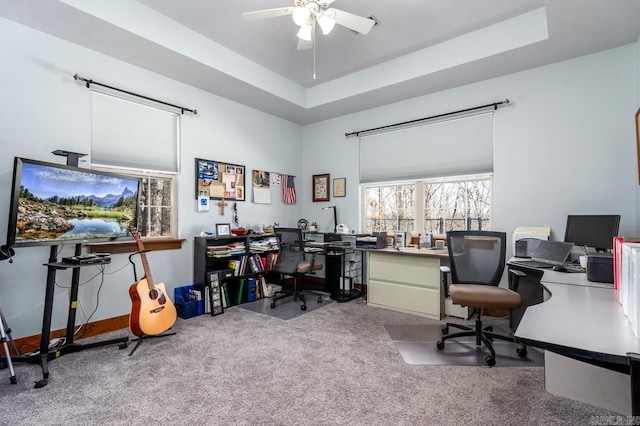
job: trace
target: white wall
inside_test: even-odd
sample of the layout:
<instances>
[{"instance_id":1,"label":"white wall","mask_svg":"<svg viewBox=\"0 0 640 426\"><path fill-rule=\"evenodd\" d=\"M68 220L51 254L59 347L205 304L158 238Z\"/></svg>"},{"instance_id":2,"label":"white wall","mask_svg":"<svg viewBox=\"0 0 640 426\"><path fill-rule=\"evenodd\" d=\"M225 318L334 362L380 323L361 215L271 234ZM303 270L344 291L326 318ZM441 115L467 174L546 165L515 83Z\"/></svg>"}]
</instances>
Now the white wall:
<instances>
[{"instance_id":1,"label":"white wall","mask_svg":"<svg viewBox=\"0 0 640 426\"><path fill-rule=\"evenodd\" d=\"M634 44L417 98L410 100L305 126L303 156L305 176L315 173L330 173L332 177L347 177L347 197L324 203L312 203L309 196L304 199L304 217L316 221L326 230L331 226L331 219L320 208L325 205L337 204L339 220L353 228L359 223L358 202L358 138L345 139L344 133L405 121L503 100L508 97L513 103L511 107L498 109L495 116L494 161L494 229L507 232L509 239L516 226L551 226L553 239L563 240L567 214L598 214L617 213L622 215L620 230L623 234L636 234L637 220L636 196L637 184L635 137L632 119L637 106L636 91L638 46ZM388 161L401 161L411 153L399 153ZM311 191L311 179L305 178L305 194Z\"/></svg>"},{"instance_id":2,"label":"white wall","mask_svg":"<svg viewBox=\"0 0 640 426\"><path fill-rule=\"evenodd\" d=\"M5 241L9 206L13 158L17 156L52 162L64 163L66 159L50 154L55 148L84 153L90 153L90 91L71 77L76 73L94 80L198 110L198 116L184 115L182 121L181 171L178 180L178 215L180 237L187 239L182 250L162 251L147 254L152 273L156 282L165 282L172 296L174 287L192 283L192 238L205 229L212 230L215 223L231 223L231 202L222 218L217 207L206 213L196 213L194 157L245 165L247 173L259 169L296 175L298 186L302 183L301 146L302 131L300 126L210 94L84 48L0 18L0 90L3 100L0 104L0 114L3 118L0 145L3 154L0 160L0 241ZM45 264L49 255L49 247L17 247L13 265L6 261L0 262L0 305L16 338L40 333L46 274ZM126 255L114 255L100 294L100 307L91 321L127 314L130 310L128 287L134 279ZM248 201L238 203L239 224L259 225L276 222L293 226L301 216L301 205L283 205L278 191L272 189L273 204L269 205L252 204L249 183L246 188ZM68 303L67 289L57 288L52 329L65 328ZM78 314L78 324L84 319L82 309L90 312L95 308L98 278L81 288L80 297L82 308ZM67 271L58 272L58 285L68 287L71 274ZM97 272L92 268L84 268L81 275L81 282ZM64 246L60 256L72 255L74 246Z\"/></svg>"}]
</instances>

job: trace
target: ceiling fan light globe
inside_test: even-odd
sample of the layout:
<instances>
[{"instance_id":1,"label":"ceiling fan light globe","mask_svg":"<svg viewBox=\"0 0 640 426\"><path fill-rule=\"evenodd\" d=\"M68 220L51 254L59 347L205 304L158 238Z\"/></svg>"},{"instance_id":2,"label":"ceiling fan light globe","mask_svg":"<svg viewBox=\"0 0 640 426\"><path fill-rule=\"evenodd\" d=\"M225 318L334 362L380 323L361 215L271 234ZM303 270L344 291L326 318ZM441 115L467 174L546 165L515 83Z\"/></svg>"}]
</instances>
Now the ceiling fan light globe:
<instances>
[{"instance_id":1,"label":"ceiling fan light globe","mask_svg":"<svg viewBox=\"0 0 640 426\"><path fill-rule=\"evenodd\" d=\"M323 34L326 35L330 33L333 29L335 26L335 20L330 16L326 13L322 13L317 19L318 25L319 25L321 29Z\"/></svg>"},{"instance_id":2,"label":"ceiling fan light globe","mask_svg":"<svg viewBox=\"0 0 640 426\"><path fill-rule=\"evenodd\" d=\"M292 14L292 18L296 25L301 26L301 27L307 23L310 17L310 11L307 7L303 7L299 6L294 8Z\"/></svg>"},{"instance_id":3,"label":"ceiling fan light globe","mask_svg":"<svg viewBox=\"0 0 640 426\"><path fill-rule=\"evenodd\" d=\"M313 27L311 24L307 24L300 27L300 29L297 34L298 37L303 40L310 41L312 40L312 31Z\"/></svg>"}]
</instances>

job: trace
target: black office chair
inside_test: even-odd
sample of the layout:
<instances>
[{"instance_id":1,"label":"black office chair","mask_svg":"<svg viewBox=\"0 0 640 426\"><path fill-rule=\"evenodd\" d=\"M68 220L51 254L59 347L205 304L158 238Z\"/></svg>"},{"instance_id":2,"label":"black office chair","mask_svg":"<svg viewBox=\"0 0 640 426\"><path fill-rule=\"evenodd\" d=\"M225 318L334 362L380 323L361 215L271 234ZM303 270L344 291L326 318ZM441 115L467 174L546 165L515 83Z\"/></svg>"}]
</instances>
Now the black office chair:
<instances>
[{"instance_id":1,"label":"black office chair","mask_svg":"<svg viewBox=\"0 0 640 426\"><path fill-rule=\"evenodd\" d=\"M280 250L277 262L273 269L275 272L279 273L282 290L276 292L272 297L271 308L276 308L276 301L292 296L294 301L302 301L301 310L305 311L307 309L305 296L302 288L298 288L298 279L306 274L317 270L322 269L322 264L315 264L315 255L310 255L310 261L305 260L304 244L301 230L297 228L282 228L276 227L274 231L278 240ZM289 276L293 277L293 285L289 288L285 287L284 276ZM322 295L318 294L318 303L322 303Z\"/></svg>"},{"instance_id":2,"label":"black office chair","mask_svg":"<svg viewBox=\"0 0 640 426\"><path fill-rule=\"evenodd\" d=\"M480 231L451 231L446 234L451 268L450 268L452 284L447 286L445 273L445 290L451 297L453 303L472 308L476 314L475 328L453 323L448 323L443 327L441 340L437 341L437 348L442 351L446 340L466 336L475 336L477 347L484 343L491 353L484 359L489 366L495 365L495 351L490 340L497 339L517 343L515 337L493 333L492 325L483 328L481 314L483 309L499 309L508 310L517 308L521 306L521 296L515 291L498 286L505 267L506 234L502 232ZM517 349L517 353L521 358L527 355L526 345L520 345ZM517 288L518 275L514 272L513 279L513 288ZM464 331L449 334L449 327L457 328ZM449 272L447 267L443 267L443 272Z\"/></svg>"}]
</instances>

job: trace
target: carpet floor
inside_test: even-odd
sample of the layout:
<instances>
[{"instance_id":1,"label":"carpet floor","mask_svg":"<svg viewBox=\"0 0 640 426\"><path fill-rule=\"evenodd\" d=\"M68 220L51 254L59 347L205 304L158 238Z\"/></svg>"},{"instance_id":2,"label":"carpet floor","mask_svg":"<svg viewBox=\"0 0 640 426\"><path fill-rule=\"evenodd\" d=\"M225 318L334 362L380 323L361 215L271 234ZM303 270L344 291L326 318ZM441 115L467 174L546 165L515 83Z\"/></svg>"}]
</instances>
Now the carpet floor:
<instances>
[{"instance_id":1,"label":"carpet floor","mask_svg":"<svg viewBox=\"0 0 640 426\"><path fill-rule=\"evenodd\" d=\"M284 320L289 320L323 307L328 305L334 302L327 296L322 296L322 303L317 303L318 296L310 294L306 296L306 303L307 309L303 311L301 308L302 304L300 300L294 301L292 297L276 302L276 307L271 309L271 299L267 298L259 299L254 302L239 305L240 308L248 310Z\"/></svg>"}]
</instances>

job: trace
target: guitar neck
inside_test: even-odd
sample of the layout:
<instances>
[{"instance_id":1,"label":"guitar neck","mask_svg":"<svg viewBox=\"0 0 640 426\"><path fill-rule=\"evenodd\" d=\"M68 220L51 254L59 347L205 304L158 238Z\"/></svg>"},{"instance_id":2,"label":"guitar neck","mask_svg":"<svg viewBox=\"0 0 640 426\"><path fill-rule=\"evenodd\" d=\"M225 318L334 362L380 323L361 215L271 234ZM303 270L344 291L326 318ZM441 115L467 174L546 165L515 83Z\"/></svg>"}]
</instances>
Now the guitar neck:
<instances>
[{"instance_id":1,"label":"guitar neck","mask_svg":"<svg viewBox=\"0 0 640 426\"><path fill-rule=\"evenodd\" d=\"M129 228L132 235L136 240L138 249L143 267L144 271L144 276L146 279L150 290L154 289L155 287L150 270L146 255L144 246L142 241L137 231L131 225Z\"/></svg>"}]
</instances>

